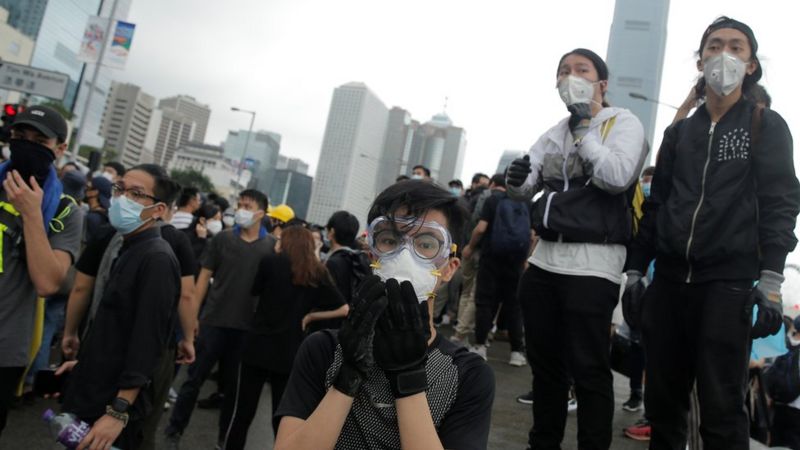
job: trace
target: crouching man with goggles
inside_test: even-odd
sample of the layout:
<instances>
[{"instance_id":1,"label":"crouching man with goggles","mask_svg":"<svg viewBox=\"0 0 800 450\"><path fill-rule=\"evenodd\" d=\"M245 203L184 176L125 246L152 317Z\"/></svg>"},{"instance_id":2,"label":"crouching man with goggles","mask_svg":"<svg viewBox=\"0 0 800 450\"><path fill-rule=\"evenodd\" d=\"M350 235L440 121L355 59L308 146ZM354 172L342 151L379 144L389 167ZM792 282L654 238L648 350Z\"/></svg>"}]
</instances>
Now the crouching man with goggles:
<instances>
[{"instance_id":1,"label":"crouching man with goggles","mask_svg":"<svg viewBox=\"0 0 800 450\"><path fill-rule=\"evenodd\" d=\"M437 335L430 319L434 293L441 282L449 280L459 265L453 236L462 236L466 213L450 193L432 184L419 181L406 181L389 187L379 195L370 209L368 235L375 275L367 278L355 293L348 318L338 333L327 330L313 334L305 340L298 353L282 401L275 415L280 419L275 449L438 448L486 449L495 384L493 373L483 359Z\"/></svg>"}]
</instances>

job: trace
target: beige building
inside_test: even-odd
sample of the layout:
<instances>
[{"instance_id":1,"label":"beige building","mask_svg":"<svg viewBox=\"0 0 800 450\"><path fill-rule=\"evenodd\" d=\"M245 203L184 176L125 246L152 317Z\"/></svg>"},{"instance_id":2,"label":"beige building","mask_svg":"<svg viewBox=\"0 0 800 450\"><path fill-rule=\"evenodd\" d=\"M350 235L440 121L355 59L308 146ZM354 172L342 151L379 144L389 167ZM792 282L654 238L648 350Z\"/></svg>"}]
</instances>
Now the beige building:
<instances>
[{"instance_id":1,"label":"beige building","mask_svg":"<svg viewBox=\"0 0 800 450\"><path fill-rule=\"evenodd\" d=\"M164 167L168 167L173 159L176 151L190 141L196 127L196 122L186 115L168 107L158 107L157 119L151 122L152 132L154 132L155 141L152 149L155 163Z\"/></svg>"},{"instance_id":2,"label":"beige building","mask_svg":"<svg viewBox=\"0 0 800 450\"><path fill-rule=\"evenodd\" d=\"M195 127L190 140L194 142L204 142L211 113L209 106L198 102L195 98L185 95L180 95L161 99L158 106L162 109L171 109L180 113L195 122Z\"/></svg>"},{"instance_id":3,"label":"beige building","mask_svg":"<svg viewBox=\"0 0 800 450\"><path fill-rule=\"evenodd\" d=\"M8 24L8 20L9 12L0 6L0 60L25 65L29 65L32 57L35 43L32 39ZM0 102L7 103L17 103L20 99L20 93L0 89Z\"/></svg>"},{"instance_id":4,"label":"beige building","mask_svg":"<svg viewBox=\"0 0 800 450\"><path fill-rule=\"evenodd\" d=\"M140 87L132 84L113 82L110 91L101 123L101 134L105 142L104 147L114 150L117 154L117 159L127 167L143 163L152 162L152 158L144 148L145 141L155 104L155 98L142 91Z\"/></svg>"}]
</instances>

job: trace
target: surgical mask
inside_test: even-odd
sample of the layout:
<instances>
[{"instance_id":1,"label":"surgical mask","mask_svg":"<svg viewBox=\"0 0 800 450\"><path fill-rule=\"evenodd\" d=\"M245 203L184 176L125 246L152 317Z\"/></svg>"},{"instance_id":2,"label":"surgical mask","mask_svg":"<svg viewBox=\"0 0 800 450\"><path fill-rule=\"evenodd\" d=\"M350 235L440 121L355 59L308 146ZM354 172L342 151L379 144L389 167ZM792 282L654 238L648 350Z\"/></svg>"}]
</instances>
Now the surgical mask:
<instances>
[{"instance_id":1,"label":"surgical mask","mask_svg":"<svg viewBox=\"0 0 800 450\"><path fill-rule=\"evenodd\" d=\"M225 227L230 228L234 226L235 224L235 217L232 215L227 215L223 216L222 221L225 226Z\"/></svg>"},{"instance_id":2,"label":"surgical mask","mask_svg":"<svg viewBox=\"0 0 800 450\"><path fill-rule=\"evenodd\" d=\"M380 258L377 262L372 265L374 273L380 277L385 282L389 279L394 279L401 283L408 280L412 285L420 303L425 301L434 294L434 290L440 273L436 266L431 262L423 263L414 258L409 250L404 248L398 253L385 257Z\"/></svg>"},{"instance_id":3,"label":"surgical mask","mask_svg":"<svg viewBox=\"0 0 800 450\"><path fill-rule=\"evenodd\" d=\"M114 180L114 175L109 172L105 172L105 171L99 174L101 175L98 176L101 176L106 179L113 182Z\"/></svg>"},{"instance_id":4,"label":"surgical mask","mask_svg":"<svg viewBox=\"0 0 800 450\"><path fill-rule=\"evenodd\" d=\"M209 233L213 235L218 233L222 231L223 227L222 221L218 220L208 220L206 223L206 228Z\"/></svg>"},{"instance_id":5,"label":"surgical mask","mask_svg":"<svg viewBox=\"0 0 800 450\"><path fill-rule=\"evenodd\" d=\"M254 222L254 212L243 209L238 209L235 213L235 223L240 226L246 228L250 227Z\"/></svg>"},{"instance_id":6,"label":"surgical mask","mask_svg":"<svg viewBox=\"0 0 800 450\"><path fill-rule=\"evenodd\" d=\"M584 103L589 104L593 102L594 94L594 83L584 78L573 75L569 75L558 83L557 88L562 101L568 106L575 104Z\"/></svg>"},{"instance_id":7,"label":"surgical mask","mask_svg":"<svg viewBox=\"0 0 800 450\"><path fill-rule=\"evenodd\" d=\"M457 197L459 197L461 194L461 189L457 187L452 187L448 190L450 190L451 194Z\"/></svg>"},{"instance_id":8,"label":"surgical mask","mask_svg":"<svg viewBox=\"0 0 800 450\"><path fill-rule=\"evenodd\" d=\"M705 60L704 65L703 72L706 83L714 92L721 96L727 96L741 85L746 74L746 63L737 57L727 52L723 52Z\"/></svg>"},{"instance_id":9,"label":"surgical mask","mask_svg":"<svg viewBox=\"0 0 800 450\"><path fill-rule=\"evenodd\" d=\"M789 337L789 343L791 347L796 347L800 346L800 339L795 338L793 337Z\"/></svg>"},{"instance_id":10,"label":"surgical mask","mask_svg":"<svg viewBox=\"0 0 800 450\"><path fill-rule=\"evenodd\" d=\"M422 175L414 174L411 177L412 180L422 180L423 178L423 176Z\"/></svg>"},{"instance_id":11,"label":"surgical mask","mask_svg":"<svg viewBox=\"0 0 800 450\"><path fill-rule=\"evenodd\" d=\"M11 139L9 143L10 147L10 154L11 168L18 171L27 184L32 175L42 185L49 174L55 158L54 152L48 147L33 141L22 139Z\"/></svg>"},{"instance_id":12,"label":"surgical mask","mask_svg":"<svg viewBox=\"0 0 800 450\"><path fill-rule=\"evenodd\" d=\"M123 195L118 197L113 197L111 201L111 205L108 212L110 224L123 235L130 234L142 226L147 221L141 219L141 214L145 207Z\"/></svg>"},{"instance_id":13,"label":"surgical mask","mask_svg":"<svg viewBox=\"0 0 800 450\"><path fill-rule=\"evenodd\" d=\"M645 197L645 198L649 198L651 193L651 183L647 182L649 183L643 183L641 184L643 193Z\"/></svg>"}]
</instances>

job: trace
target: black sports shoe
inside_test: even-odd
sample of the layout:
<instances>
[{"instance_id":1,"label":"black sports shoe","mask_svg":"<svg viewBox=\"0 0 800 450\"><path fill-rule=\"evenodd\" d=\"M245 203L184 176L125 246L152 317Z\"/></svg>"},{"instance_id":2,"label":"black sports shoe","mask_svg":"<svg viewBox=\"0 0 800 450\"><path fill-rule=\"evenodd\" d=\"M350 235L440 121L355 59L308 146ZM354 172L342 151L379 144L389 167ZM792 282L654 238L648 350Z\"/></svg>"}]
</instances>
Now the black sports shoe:
<instances>
[{"instance_id":1,"label":"black sports shoe","mask_svg":"<svg viewBox=\"0 0 800 450\"><path fill-rule=\"evenodd\" d=\"M633 392L630 397L622 406L623 410L631 412L635 412L643 410L643 402L641 396Z\"/></svg>"},{"instance_id":2,"label":"black sports shoe","mask_svg":"<svg viewBox=\"0 0 800 450\"><path fill-rule=\"evenodd\" d=\"M214 392L205 399L200 399L197 403L198 408L203 409L220 409L224 399L224 395L218 392Z\"/></svg>"},{"instance_id":3,"label":"black sports shoe","mask_svg":"<svg viewBox=\"0 0 800 450\"><path fill-rule=\"evenodd\" d=\"M518 396L516 399L517 402L522 404L531 405L533 404L533 391L529 391L528 393Z\"/></svg>"}]
</instances>

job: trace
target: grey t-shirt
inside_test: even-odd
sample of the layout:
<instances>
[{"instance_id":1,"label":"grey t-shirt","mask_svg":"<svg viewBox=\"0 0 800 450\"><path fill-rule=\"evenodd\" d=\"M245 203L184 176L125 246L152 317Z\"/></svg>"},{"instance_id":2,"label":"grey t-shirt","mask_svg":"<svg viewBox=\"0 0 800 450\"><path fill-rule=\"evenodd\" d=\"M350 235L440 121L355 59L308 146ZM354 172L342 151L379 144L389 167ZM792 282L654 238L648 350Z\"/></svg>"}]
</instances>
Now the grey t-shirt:
<instances>
[{"instance_id":1,"label":"grey t-shirt","mask_svg":"<svg viewBox=\"0 0 800 450\"><path fill-rule=\"evenodd\" d=\"M35 289L28 272L25 255L20 252L21 248L13 246L8 237L3 237L2 258L3 271L0 275L0 367L22 367L28 365L28 354L31 343L35 317L35 301L37 297ZM71 257L73 263L77 257L81 241L83 215L71 204L71 213L66 217L61 219L64 225L63 231L57 232L49 231L49 241L52 249L67 252ZM5 193L0 192L0 200L7 201Z\"/></svg>"},{"instance_id":2,"label":"grey t-shirt","mask_svg":"<svg viewBox=\"0 0 800 450\"><path fill-rule=\"evenodd\" d=\"M232 230L224 230L215 236L211 241L201 259L201 266L213 272L213 282L210 286L201 317L201 323L205 325L243 330L250 330L256 306L259 297L251 295L251 290L261 259L266 255L274 252L275 240L271 235L248 243L242 239Z\"/></svg>"}]
</instances>

